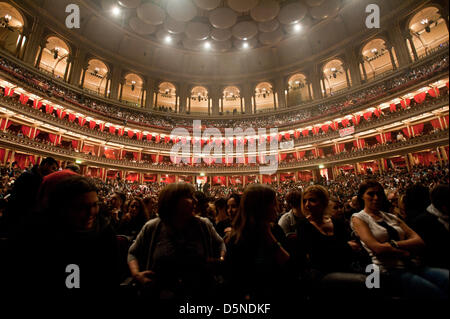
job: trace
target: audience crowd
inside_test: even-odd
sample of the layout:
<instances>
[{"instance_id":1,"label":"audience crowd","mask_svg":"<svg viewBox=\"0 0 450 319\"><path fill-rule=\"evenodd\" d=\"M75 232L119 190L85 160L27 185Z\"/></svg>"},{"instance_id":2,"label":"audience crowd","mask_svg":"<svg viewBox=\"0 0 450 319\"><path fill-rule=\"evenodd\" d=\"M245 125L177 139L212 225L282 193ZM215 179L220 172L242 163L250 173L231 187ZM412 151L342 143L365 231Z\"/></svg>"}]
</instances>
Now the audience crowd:
<instances>
[{"instance_id":1,"label":"audience crowd","mask_svg":"<svg viewBox=\"0 0 450 319\"><path fill-rule=\"evenodd\" d=\"M42 284L63 295L77 296L85 293L150 301L207 301L317 300L326 296L353 298L405 299L416 298L448 299L448 200L449 168L436 163L427 166L417 165L408 170L403 167L390 167L382 173L369 170L364 175L341 171L335 179L321 178L315 181L288 181L260 184L257 179L245 186L204 185L195 187L188 183L130 183L119 178L105 181L81 176L79 167L74 163L61 170L54 159L47 158L40 163L22 172L13 167L2 167L0 196L2 246L9 274L5 280L20 292L26 278L22 277L31 261L41 261L35 268L42 274L33 280L35 288ZM379 267L385 285L379 290L367 289L365 268L369 263ZM67 265L78 265L82 270L81 289L67 290Z\"/></svg>"}]
</instances>

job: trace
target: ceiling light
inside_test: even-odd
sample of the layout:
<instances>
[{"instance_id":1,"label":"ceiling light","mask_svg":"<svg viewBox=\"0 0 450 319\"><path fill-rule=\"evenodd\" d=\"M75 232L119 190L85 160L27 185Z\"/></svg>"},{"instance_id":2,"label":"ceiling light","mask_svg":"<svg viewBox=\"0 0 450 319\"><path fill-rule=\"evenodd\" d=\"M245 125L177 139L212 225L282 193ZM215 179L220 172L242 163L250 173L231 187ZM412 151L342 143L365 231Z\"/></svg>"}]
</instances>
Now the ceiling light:
<instances>
[{"instance_id":1,"label":"ceiling light","mask_svg":"<svg viewBox=\"0 0 450 319\"><path fill-rule=\"evenodd\" d=\"M424 25L428 23L428 19L422 19L421 21L421 25L422 24Z\"/></svg>"},{"instance_id":2,"label":"ceiling light","mask_svg":"<svg viewBox=\"0 0 450 319\"><path fill-rule=\"evenodd\" d=\"M204 45L205 50L206 49L210 49L211 47L211 46L210 42L205 42Z\"/></svg>"},{"instance_id":3,"label":"ceiling light","mask_svg":"<svg viewBox=\"0 0 450 319\"><path fill-rule=\"evenodd\" d=\"M116 6L115 5L112 9L112 13L114 16L118 16L121 12L120 8Z\"/></svg>"},{"instance_id":4,"label":"ceiling light","mask_svg":"<svg viewBox=\"0 0 450 319\"><path fill-rule=\"evenodd\" d=\"M301 25L297 23L298 24L295 24L293 29L294 29L295 32L297 32L301 31L302 27Z\"/></svg>"},{"instance_id":5,"label":"ceiling light","mask_svg":"<svg viewBox=\"0 0 450 319\"><path fill-rule=\"evenodd\" d=\"M244 42L243 44L243 48L246 49L249 47L249 46L248 42Z\"/></svg>"},{"instance_id":6,"label":"ceiling light","mask_svg":"<svg viewBox=\"0 0 450 319\"><path fill-rule=\"evenodd\" d=\"M166 36L165 39L166 44L167 43L171 43L172 41L172 37L170 36Z\"/></svg>"}]
</instances>

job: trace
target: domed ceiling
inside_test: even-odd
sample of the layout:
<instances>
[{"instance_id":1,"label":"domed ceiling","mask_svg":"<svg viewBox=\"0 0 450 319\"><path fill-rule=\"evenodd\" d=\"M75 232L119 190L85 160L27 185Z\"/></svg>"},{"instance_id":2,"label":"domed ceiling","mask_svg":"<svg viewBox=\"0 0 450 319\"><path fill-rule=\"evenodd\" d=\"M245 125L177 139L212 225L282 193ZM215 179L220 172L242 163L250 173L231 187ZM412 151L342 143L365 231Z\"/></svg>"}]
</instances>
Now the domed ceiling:
<instances>
[{"instance_id":1,"label":"domed ceiling","mask_svg":"<svg viewBox=\"0 0 450 319\"><path fill-rule=\"evenodd\" d=\"M191 51L208 50L223 52L275 45L287 37L294 35L316 23L324 19L335 17L339 12L342 4L342 0L309 0L299 1L277 0L133 0L95 0L99 8L107 15L115 10L117 15L122 15L124 26L136 34L155 40L164 44L181 47Z\"/></svg>"},{"instance_id":2,"label":"domed ceiling","mask_svg":"<svg viewBox=\"0 0 450 319\"><path fill-rule=\"evenodd\" d=\"M390 21L411 8L415 0L393 1L389 0L210 0L25 0L42 20L60 26L59 30L78 47L83 46L100 58L119 63L134 71L165 78L204 82L227 83L232 84L245 79L265 80L276 75L309 68L311 60L330 58L338 48L352 47L363 41L364 35L373 32L365 27L366 5L374 3L379 5L383 21ZM66 6L73 3L80 5L81 28L70 30L64 27L67 16Z\"/></svg>"}]
</instances>

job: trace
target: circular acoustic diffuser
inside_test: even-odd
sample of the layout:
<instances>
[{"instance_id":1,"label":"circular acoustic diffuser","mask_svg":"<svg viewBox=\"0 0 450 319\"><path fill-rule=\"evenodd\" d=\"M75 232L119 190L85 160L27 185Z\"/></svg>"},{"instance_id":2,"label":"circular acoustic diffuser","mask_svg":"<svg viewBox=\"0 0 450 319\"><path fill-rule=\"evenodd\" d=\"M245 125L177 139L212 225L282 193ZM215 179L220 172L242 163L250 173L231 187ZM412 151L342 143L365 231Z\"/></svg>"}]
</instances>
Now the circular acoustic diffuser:
<instances>
[{"instance_id":1,"label":"circular acoustic diffuser","mask_svg":"<svg viewBox=\"0 0 450 319\"><path fill-rule=\"evenodd\" d=\"M211 38L216 41L225 41L229 40L232 36L232 34L230 30L228 29L213 29L211 33Z\"/></svg>"},{"instance_id":2,"label":"circular acoustic diffuser","mask_svg":"<svg viewBox=\"0 0 450 319\"><path fill-rule=\"evenodd\" d=\"M280 10L279 3L273 0L261 0L259 4L250 11L250 14L253 19L254 20L258 22L264 22L272 20L277 16Z\"/></svg>"},{"instance_id":3,"label":"circular acoustic diffuser","mask_svg":"<svg viewBox=\"0 0 450 319\"><path fill-rule=\"evenodd\" d=\"M174 19L181 22L187 22L193 19L197 14L197 9L193 3L189 0L168 0L167 5L167 11L170 16Z\"/></svg>"},{"instance_id":4,"label":"circular acoustic diffuser","mask_svg":"<svg viewBox=\"0 0 450 319\"><path fill-rule=\"evenodd\" d=\"M188 37L193 40L203 40L207 39L210 34L210 28L207 24L199 22L189 22L186 27L186 28L185 32Z\"/></svg>"},{"instance_id":5,"label":"circular acoustic diffuser","mask_svg":"<svg viewBox=\"0 0 450 319\"><path fill-rule=\"evenodd\" d=\"M135 32L140 35L147 35L152 34L156 31L157 27L153 25L145 23L140 19L136 17L132 17L129 22L130 28Z\"/></svg>"},{"instance_id":6,"label":"circular acoustic diffuser","mask_svg":"<svg viewBox=\"0 0 450 319\"><path fill-rule=\"evenodd\" d=\"M154 4L150 3L142 3L137 9L137 16L144 22L148 24L157 25L162 24L164 21L166 15L164 10L158 6Z\"/></svg>"},{"instance_id":7,"label":"circular acoustic diffuser","mask_svg":"<svg viewBox=\"0 0 450 319\"><path fill-rule=\"evenodd\" d=\"M340 5L340 0L327 0L320 6L310 8L310 13L313 18L318 20L333 17L337 15L339 11Z\"/></svg>"},{"instance_id":8,"label":"circular acoustic diffuser","mask_svg":"<svg viewBox=\"0 0 450 319\"><path fill-rule=\"evenodd\" d=\"M220 5L221 0L194 0L195 4L201 9L206 10L212 10L216 8Z\"/></svg>"},{"instance_id":9,"label":"circular acoustic diffuser","mask_svg":"<svg viewBox=\"0 0 450 319\"><path fill-rule=\"evenodd\" d=\"M228 0L228 6L237 12L241 13L244 12L250 11L252 9L258 4L259 0Z\"/></svg>"},{"instance_id":10,"label":"circular acoustic diffuser","mask_svg":"<svg viewBox=\"0 0 450 319\"><path fill-rule=\"evenodd\" d=\"M259 41L264 45L273 45L279 42L283 39L283 33L281 30L281 28L280 28L276 30L277 31L261 33L259 36Z\"/></svg>"},{"instance_id":11,"label":"circular acoustic diffuser","mask_svg":"<svg viewBox=\"0 0 450 319\"><path fill-rule=\"evenodd\" d=\"M242 21L244 22L240 22L233 27L232 32L233 36L238 39L243 40L247 40L252 38L258 33L258 29L255 23L250 21Z\"/></svg>"},{"instance_id":12,"label":"circular acoustic diffuser","mask_svg":"<svg viewBox=\"0 0 450 319\"><path fill-rule=\"evenodd\" d=\"M225 52L231 49L232 48L232 44L231 40L228 40L224 41L212 41L212 47L214 51L223 52Z\"/></svg>"},{"instance_id":13,"label":"circular acoustic diffuser","mask_svg":"<svg viewBox=\"0 0 450 319\"><path fill-rule=\"evenodd\" d=\"M307 0L305 1L308 6L313 7L319 6L323 4L324 0Z\"/></svg>"},{"instance_id":14,"label":"circular acoustic diffuser","mask_svg":"<svg viewBox=\"0 0 450 319\"><path fill-rule=\"evenodd\" d=\"M126 8L136 8L140 5L141 1L142 0L119 0L118 3L120 5Z\"/></svg>"},{"instance_id":15,"label":"circular acoustic diffuser","mask_svg":"<svg viewBox=\"0 0 450 319\"><path fill-rule=\"evenodd\" d=\"M308 10L308 8L304 5L300 3L296 2L285 5L280 11L278 18L279 21L284 24L294 24L300 22L305 16Z\"/></svg>"},{"instance_id":16,"label":"circular acoustic diffuser","mask_svg":"<svg viewBox=\"0 0 450 319\"><path fill-rule=\"evenodd\" d=\"M258 40L255 38L254 38L247 41L240 40L238 39L234 39L233 43L234 47L240 50L243 49L248 49L256 47L258 44ZM247 44L247 47L244 47L244 44Z\"/></svg>"},{"instance_id":17,"label":"circular acoustic diffuser","mask_svg":"<svg viewBox=\"0 0 450 319\"><path fill-rule=\"evenodd\" d=\"M203 44L204 44L204 41L198 40L193 40L186 37L182 40L183 45L186 49L193 50L197 50L201 49Z\"/></svg>"},{"instance_id":18,"label":"circular acoustic diffuser","mask_svg":"<svg viewBox=\"0 0 450 319\"><path fill-rule=\"evenodd\" d=\"M263 22L259 22L258 25L259 31L264 32L271 32L276 31L280 24L278 20L276 19L274 19L269 21Z\"/></svg>"},{"instance_id":19,"label":"circular acoustic diffuser","mask_svg":"<svg viewBox=\"0 0 450 319\"><path fill-rule=\"evenodd\" d=\"M236 23L237 19L237 15L234 11L229 8L222 7L214 10L210 12L209 16L209 20L212 26L218 29L227 29L231 27Z\"/></svg>"},{"instance_id":20,"label":"circular acoustic diffuser","mask_svg":"<svg viewBox=\"0 0 450 319\"><path fill-rule=\"evenodd\" d=\"M186 23L184 22L180 22L175 20L169 16L168 16L165 21L164 23L164 27L169 33L174 34L184 33L186 27Z\"/></svg>"}]
</instances>

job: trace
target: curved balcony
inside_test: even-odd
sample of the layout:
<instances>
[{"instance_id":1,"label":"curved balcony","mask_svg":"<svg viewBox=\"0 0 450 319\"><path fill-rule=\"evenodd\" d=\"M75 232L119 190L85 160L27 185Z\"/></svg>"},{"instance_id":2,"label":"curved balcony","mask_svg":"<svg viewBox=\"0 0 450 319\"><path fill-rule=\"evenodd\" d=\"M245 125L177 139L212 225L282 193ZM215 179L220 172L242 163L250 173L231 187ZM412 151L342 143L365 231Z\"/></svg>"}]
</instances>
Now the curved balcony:
<instances>
[{"instance_id":1,"label":"curved balcony","mask_svg":"<svg viewBox=\"0 0 450 319\"><path fill-rule=\"evenodd\" d=\"M260 166L201 166L154 164L140 163L123 160L116 160L101 158L86 154L72 151L26 138L19 137L13 134L4 132L0 134L0 145L29 153L45 156L53 156L59 159L72 161L76 159L82 160L85 165L106 167L112 169L152 173L196 174L200 172L211 175L250 174L260 174ZM288 163L279 163L277 172L316 168L320 165L331 166L338 164L351 163L376 159L387 156L398 155L421 150L428 148L448 145L449 133L448 129L431 134L415 137L403 142L398 142L386 145L381 145L368 149L362 149L352 152L342 153L324 158L319 158Z\"/></svg>"}]
</instances>

